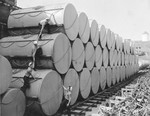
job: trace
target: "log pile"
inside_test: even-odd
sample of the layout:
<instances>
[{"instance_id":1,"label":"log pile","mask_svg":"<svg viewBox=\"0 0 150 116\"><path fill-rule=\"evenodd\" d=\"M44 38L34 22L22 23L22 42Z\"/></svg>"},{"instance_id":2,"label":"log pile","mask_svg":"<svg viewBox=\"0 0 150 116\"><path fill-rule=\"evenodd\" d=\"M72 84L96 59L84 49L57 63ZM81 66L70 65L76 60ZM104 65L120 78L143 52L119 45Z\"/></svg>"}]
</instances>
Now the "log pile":
<instances>
[{"instance_id":1,"label":"log pile","mask_svg":"<svg viewBox=\"0 0 150 116\"><path fill-rule=\"evenodd\" d=\"M47 7L42 6L30 8L16 10L11 13L8 19L8 31L10 36L0 39L0 54L8 58L10 62L13 69L12 81L9 87L19 88L23 86L24 81L18 77L24 77L28 64L32 58L32 49L34 46L33 42L37 39L40 30L39 23L40 22L46 19L50 19L48 23L45 27L43 31L42 38L38 43L42 50L42 54L37 60L37 70L33 74L35 78L41 78L31 82L31 88L28 90L26 92L27 97L33 98L37 98L36 103L31 100L29 103L29 108L34 109L43 113L47 115L51 115L55 114L58 110L60 106L63 99L63 91L62 84L66 87L71 86L73 87L72 93L71 106L76 102L78 98L85 99L89 97L90 93L94 94L123 80L130 77L133 74L138 71L139 67L138 64L138 60L131 45L129 41L124 39L117 34L108 29L103 25L98 25L98 22L95 20L89 20L87 15L83 12L78 15L75 7L71 4L54 4L56 5L45 6ZM42 108L37 110L38 106Z\"/></svg>"}]
</instances>

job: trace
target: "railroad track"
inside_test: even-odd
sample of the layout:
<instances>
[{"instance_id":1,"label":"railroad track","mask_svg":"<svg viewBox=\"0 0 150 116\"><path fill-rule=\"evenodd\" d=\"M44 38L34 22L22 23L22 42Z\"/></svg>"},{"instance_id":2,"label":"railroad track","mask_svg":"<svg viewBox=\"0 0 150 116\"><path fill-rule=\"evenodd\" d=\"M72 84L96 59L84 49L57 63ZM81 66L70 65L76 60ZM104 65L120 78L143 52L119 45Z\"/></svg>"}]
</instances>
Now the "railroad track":
<instances>
[{"instance_id":1,"label":"railroad track","mask_svg":"<svg viewBox=\"0 0 150 116\"><path fill-rule=\"evenodd\" d=\"M71 106L69 111L66 109L62 111L57 112L54 116L60 116L64 115L65 116L65 115L72 116L72 115L79 116L85 116L86 114L86 112L92 111L92 108L95 108L100 104L108 99L114 95L115 95L122 89L120 88L124 88L124 87L132 82L138 78L142 76L148 71L149 71L149 68L145 68L141 69L138 73L136 73L129 78L109 88L105 89L105 90L100 92L95 95L90 97L83 101L78 102L72 106Z\"/></svg>"}]
</instances>

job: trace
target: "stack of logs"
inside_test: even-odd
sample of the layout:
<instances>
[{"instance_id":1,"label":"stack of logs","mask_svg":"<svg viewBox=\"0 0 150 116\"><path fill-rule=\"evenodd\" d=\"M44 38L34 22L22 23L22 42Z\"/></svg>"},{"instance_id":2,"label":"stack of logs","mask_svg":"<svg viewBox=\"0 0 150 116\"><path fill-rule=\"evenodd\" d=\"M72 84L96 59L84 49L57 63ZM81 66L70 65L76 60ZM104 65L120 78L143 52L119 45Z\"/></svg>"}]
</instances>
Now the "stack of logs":
<instances>
[{"instance_id":1,"label":"stack of logs","mask_svg":"<svg viewBox=\"0 0 150 116\"><path fill-rule=\"evenodd\" d=\"M61 103L63 99L63 91L62 84L66 87L71 86L73 87L72 94L71 105L75 104L78 98L85 99L89 97L89 95L94 94L123 80L129 77L133 74L138 71L139 67L138 64L138 60L135 54L134 55L134 50L130 41L124 39L110 30L111 29L106 29L104 25L98 25L96 20L89 21L87 15L83 12L78 14L75 8L72 4L57 4L48 6L45 7L41 6L16 10L11 13L8 19L8 28L9 36L1 39L0 42L0 54L6 57L10 61L11 65L6 68L2 65L3 61L1 61L0 67L3 67L0 70L3 73L8 72L9 68L7 68L12 66L13 74L8 76L4 74L4 78L0 76L0 86L0 90L4 88L6 89L4 82L10 83L9 86L11 88L20 88L24 83L21 77L23 77L26 71L28 64L31 60L32 54L33 43L37 38L40 30L39 23L42 20L49 18L50 20L43 30L42 38L39 42L39 45L42 49L42 54L37 60L37 70L33 72L34 77L40 78L31 82L31 87L26 92L27 97L32 98L38 98L36 99L31 99L27 101L27 107L31 109L31 108L41 112L47 115L51 115L56 113L60 107ZM12 98L8 97L5 101L8 106L11 107L9 99L13 99L14 102L20 102L14 100L17 99L22 99L23 95L22 97L19 93L20 98L17 98L15 93L16 89L11 93L12 89L8 89L11 91L6 92L4 96L8 96L10 92L10 94L16 97L14 99ZM16 111L9 110L9 112L4 112L3 116L7 116L8 113L12 116L12 112L16 113L15 115L23 115L24 111L20 110L20 114ZM26 104L20 103L18 107L25 107ZM7 110L7 107L2 107ZM3 100L5 97L0 98Z\"/></svg>"}]
</instances>

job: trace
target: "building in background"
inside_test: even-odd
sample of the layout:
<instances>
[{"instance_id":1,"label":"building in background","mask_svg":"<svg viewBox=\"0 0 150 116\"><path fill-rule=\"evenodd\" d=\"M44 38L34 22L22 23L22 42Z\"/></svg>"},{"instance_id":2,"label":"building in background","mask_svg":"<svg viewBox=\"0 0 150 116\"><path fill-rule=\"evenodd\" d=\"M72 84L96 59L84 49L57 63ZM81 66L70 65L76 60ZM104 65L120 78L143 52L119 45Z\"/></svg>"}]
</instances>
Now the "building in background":
<instances>
[{"instance_id":1,"label":"building in background","mask_svg":"<svg viewBox=\"0 0 150 116\"><path fill-rule=\"evenodd\" d=\"M142 41L149 41L149 33L145 31L142 35Z\"/></svg>"}]
</instances>

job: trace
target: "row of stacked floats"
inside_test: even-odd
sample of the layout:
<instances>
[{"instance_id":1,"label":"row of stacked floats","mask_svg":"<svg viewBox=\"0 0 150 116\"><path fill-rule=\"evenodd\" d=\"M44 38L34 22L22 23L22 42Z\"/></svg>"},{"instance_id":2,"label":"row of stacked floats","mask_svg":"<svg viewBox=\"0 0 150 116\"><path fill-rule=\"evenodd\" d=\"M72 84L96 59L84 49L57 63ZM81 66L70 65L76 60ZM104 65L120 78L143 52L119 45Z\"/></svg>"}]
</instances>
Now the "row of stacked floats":
<instances>
[{"instance_id":1,"label":"row of stacked floats","mask_svg":"<svg viewBox=\"0 0 150 116\"><path fill-rule=\"evenodd\" d=\"M89 20L85 13L78 13L72 4L56 4L54 5L50 5L45 7L41 6L16 10L10 13L8 20L8 28L9 36L1 39L0 42L0 54L2 55L0 61L1 76L0 80L1 102L0 107L2 108L1 112L2 116L15 115L13 116L19 115L20 116L24 114L26 108L34 110L37 112L43 113L47 115L52 115L56 113L60 107L63 100L63 85L66 87L71 86L73 87L72 94L71 105L75 104L78 99L87 99L91 94L95 94L100 91L117 83L129 77L133 74L138 71L138 59L134 54L134 50L131 44L128 40L123 40L119 35L114 33L110 29L106 29L104 25L98 25L97 20ZM17 88L21 88L24 83L22 77L25 75L28 65L32 58L32 49L34 45L33 42L37 39L40 29L39 22L47 18L51 19L45 27L43 31L42 38L39 42L39 45L42 49L42 55L37 60L37 67L36 71L33 71L33 75L36 79L31 81L31 87L26 92L27 97L32 98L27 100L22 92ZM28 103L25 105L25 100ZM11 108L11 110L7 109Z\"/></svg>"}]
</instances>

